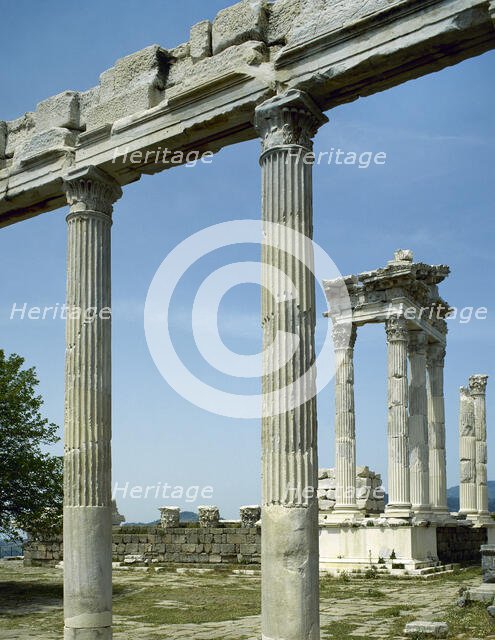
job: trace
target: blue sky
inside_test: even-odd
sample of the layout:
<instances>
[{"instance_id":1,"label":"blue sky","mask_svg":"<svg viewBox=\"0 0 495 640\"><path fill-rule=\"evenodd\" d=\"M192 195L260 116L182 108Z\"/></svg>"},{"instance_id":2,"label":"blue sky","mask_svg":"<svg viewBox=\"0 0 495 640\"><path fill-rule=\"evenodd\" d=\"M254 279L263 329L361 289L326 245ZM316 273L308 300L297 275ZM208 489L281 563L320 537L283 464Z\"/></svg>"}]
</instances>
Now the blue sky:
<instances>
[{"instance_id":1,"label":"blue sky","mask_svg":"<svg viewBox=\"0 0 495 640\"><path fill-rule=\"evenodd\" d=\"M451 265L452 274L441 290L452 306L488 307L488 320L462 324L451 320L446 372L448 470L449 486L458 482L458 387L473 373L494 374L494 205L493 201L495 124L494 52L396 88L333 110L316 140L316 150L374 151L387 153L387 164L366 169L322 165L315 168L315 240L326 250L344 275L383 266L398 247L413 249L417 260ZM210 165L173 169L128 186L115 209L113 233L113 324L114 482L123 485L213 486L213 503L220 505L223 517L236 517L239 505L259 502L260 444L258 421L237 421L206 413L179 397L162 379L149 355L143 329L143 305L154 273L168 253L191 234L215 223L260 217L259 144L255 141L221 151ZM50 0L41 3L22 0L2 4L3 32L0 44L0 119L9 120L35 108L37 102L68 88L84 90L97 84L99 74L123 56L151 44L171 48L188 39L189 25L214 15L227 1L88 1L83 5ZM61 425L63 420L64 321L10 321L12 304L42 306L63 303L65 295L66 208L0 231L0 345L8 352L17 352L38 369L47 417ZM380 325L359 332L356 353L358 462L386 474L386 356L384 330ZM192 343L187 307L204 276L233 259L259 259L256 247L220 251L196 264L184 279L172 312L172 331L180 354L212 384L222 385L223 378L204 366ZM260 350L259 291L254 284L233 289L223 300L219 321L222 338L230 348L243 354ZM331 385L318 397L320 466L333 466L333 394ZM118 500L128 520L151 520L163 502L190 508L183 500ZM492 428L495 403L494 379L490 380L488 396L490 478L494 478L495 439ZM318 340L324 332L324 298L319 294Z\"/></svg>"}]
</instances>

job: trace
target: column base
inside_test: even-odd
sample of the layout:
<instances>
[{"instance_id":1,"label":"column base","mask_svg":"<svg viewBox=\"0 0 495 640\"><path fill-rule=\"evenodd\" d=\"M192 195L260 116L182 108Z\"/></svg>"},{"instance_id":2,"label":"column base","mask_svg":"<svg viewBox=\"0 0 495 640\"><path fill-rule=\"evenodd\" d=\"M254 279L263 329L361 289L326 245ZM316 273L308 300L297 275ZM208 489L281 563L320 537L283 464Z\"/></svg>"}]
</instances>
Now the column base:
<instances>
[{"instance_id":1,"label":"column base","mask_svg":"<svg viewBox=\"0 0 495 640\"><path fill-rule=\"evenodd\" d=\"M425 505L420 506L413 506L412 511L412 516L415 520L420 521L436 521L437 519L436 514L433 513L430 506Z\"/></svg>"},{"instance_id":2,"label":"column base","mask_svg":"<svg viewBox=\"0 0 495 640\"><path fill-rule=\"evenodd\" d=\"M333 510L326 516L326 521L332 523L342 523L346 521L350 521L355 522L363 520L365 516L363 512L359 508L350 506L335 506Z\"/></svg>"},{"instance_id":3,"label":"column base","mask_svg":"<svg viewBox=\"0 0 495 640\"><path fill-rule=\"evenodd\" d=\"M64 627L64 640L112 640L112 627L92 628L78 628L80 629Z\"/></svg>"},{"instance_id":4,"label":"column base","mask_svg":"<svg viewBox=\"0 0 495 640\"><path fill-rule=\"evenodd\" d=\"M495 520L488 514L472 514L465 518L473 522L474 526L480 527L485 526L495 526Z\"/></svg>"},{"instance_id":5,"label":"column base","mask_svg":"<svg viewBox=\"0 0 495 640\"><path fill-rule=\"evenodd\" d=\"M268 640L320 640L319 615L319 549L318 526L318 506L316 501L310 506L294 506L272 505L264 506L262 512L262 634Z\"/></svg>"},{"instance_id":6,"label":"column base","mask_svg":"<svg viewBox=\"0 0 495 640\"><path fill-rule=\"evenodd\" d=\"M387 505L385 509L384 517L388 518L409 519L413 516L412 508L410 504L405 504L403 505Z\"/></svg>"},{"instance_id":7,"label":"column base","mask_svg":"<svg viewBox=\"0 0 495 640\"><path fill-rule=\"evenodd\" d=\"M453 520L452 516L449 510L444 508L431 508L431 516L433 520L440 523Z\"/></svg>"}]
</instances>

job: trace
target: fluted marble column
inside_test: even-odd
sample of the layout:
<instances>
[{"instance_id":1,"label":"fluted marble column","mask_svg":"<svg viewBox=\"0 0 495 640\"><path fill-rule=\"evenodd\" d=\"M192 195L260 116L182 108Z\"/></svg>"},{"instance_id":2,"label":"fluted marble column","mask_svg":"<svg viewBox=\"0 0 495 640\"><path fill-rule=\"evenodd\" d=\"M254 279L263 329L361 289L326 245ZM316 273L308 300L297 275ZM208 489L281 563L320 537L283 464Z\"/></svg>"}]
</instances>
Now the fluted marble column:
<instances>
[{"instance_id":1,"label":"fluted marble column","mask_svg":"<svg viewBox=\"0 0 495 640\"><path fill-rule=\"evenodd\" d=\"M431 508L429 496L429 457L428 434L427 395L426 381L427 375L427 365L426 358L428 337L423 330L409 331L409 338L408 349L410 365L409 407L410 472L412 509L415 514L422 515L427 515Z\"/></svg>"},{"instance_id":2,"label":"fluted marble column","mask_svg":"<svg viewBox=\"0 0 495 640\"><path fill-rule=\"evenodd\" d=\"M486 392L488 377L487 375L472 375L469 380L469 386L470 394L473 400L476 443L476 474L477 506L478 516L489 516L488 505L487 470L487 437L486 414Z\"/></svg>"},{"instance_id":3,"label":"fluted marble column","mask_svg":"<svg viewBox=\"0 0 495 640\"><path fill-rule=\"evenodd\" d=\"M407 355L408 335L407 320L401 316L393 316L386 321L386 330L388 350L388 455L389 459L388 470L389 500L386 510L386 516L408 518L411 514L410 481L408 400Z\"/></svg>"},{"instance_id":4,"label":"fluted marble column","mask_svg":"<svg viewBox=\"0 0 495 640\"><path fill-rule=\"evenodd\" d=\"M333 515L346 519L351 516L358 513L356 490L356 443L355 420L354 375L354 348L356 340L356 327L348 324L335 324L333 330L336 367L335 384L335 457L336 479L336 503Z\"/></svg>"},{"instance_id":5,"label":"fluted marble column","mask_svg":"<svg viewBox=\"0 0 495 640\"><path fill-rule=\"evenodd\" d=\"M475 430L474 407L473 399L470 394L469 389L462 387L460 389L460 414L459 418L460 452L460 512L469 516L477 513L476 461L476 435Z\"/></svg>"},{"instance_id":6,"label":"fluted marble column","mask_svg":"<svg viewBox=\"0 0 495 640\"><path fill-rule=\"evenodd\" d=\"M70 211L68 222L66 364L64 490L64 594L65 640L109 640L112 636L112 524L111 479L111 298L110 245L112 205L121 196L121 189L110 176L93 167L69 173L64 184Z\"/></svg>"},{"instance_id":7,"label":"fluted marble column","mask_svg":"<svg viewBox=\"0 0 495 640\"><path fill-rule=\"evenodd\" d=\"M262 140L262 212L265 234L278 243L278 248L265 243L263 247L263 279L262 318L265 357L263 363L262 478L262 639L267 640L319 640L319 580L317 478L317 429L314 368L315 294L314 275L293 254L299 254L310 267L314 262L312 243L290 236L293 229L307 238L312 238L312 162L305 161L318 127L327 120L310 97L299 91L292 90L260 105L256 110L255 125ZM266 348L274 342L277 334L295 334L298 345L291 358L291 341L284 338L269 357ZM288 292L286 283L273 267L292 280L297 290L295 300ZM308 371L307 379L301 384L296 383ZM298 404L306 392L311 398ZM281 226L272 230L270 222ZM291 400L295 401L295 407L290 409ZM296 382L291 390L286 387Z\"/></svg>"},{"instance_id":8,"label":"fluted marble column","mask_svg":"<svg viewBox=\"0 0 495 640\"><path fill-rule=\"evenodd\" d=\"M445 346L439 343L430 343L428 347L427 358L428 380L428 407L429 441L430 479L430 499L433 512L438 516L448 516L449 512L447 504L446 448L445 419L444 376L444 367L446 351Z\"/></svg>"}]
</instances>

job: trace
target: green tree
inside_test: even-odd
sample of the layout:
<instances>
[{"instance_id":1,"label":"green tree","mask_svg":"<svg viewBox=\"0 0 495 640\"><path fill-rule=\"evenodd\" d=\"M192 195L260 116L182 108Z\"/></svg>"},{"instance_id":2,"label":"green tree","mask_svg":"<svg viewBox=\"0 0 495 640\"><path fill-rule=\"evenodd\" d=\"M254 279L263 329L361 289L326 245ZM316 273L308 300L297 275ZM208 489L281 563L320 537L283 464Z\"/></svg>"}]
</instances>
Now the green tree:
<instances>
[{"instance_id":1,"label":"green tree","mask_svg":"<svg viewBox=\"0 0 495 640\"><path fill-rule=\"evenodd\" d=\"M24 531L34 536L58 533L61 529L63 494L63 464L61 459L43 451L43 447L58 442L57 427L42 416L43 399L35 392L39 382L34 368L23 369L24 359L14 353L8 357L0 349L0 533L12 539L19 538L20 532Z\"/></svg>"}]
</instances>

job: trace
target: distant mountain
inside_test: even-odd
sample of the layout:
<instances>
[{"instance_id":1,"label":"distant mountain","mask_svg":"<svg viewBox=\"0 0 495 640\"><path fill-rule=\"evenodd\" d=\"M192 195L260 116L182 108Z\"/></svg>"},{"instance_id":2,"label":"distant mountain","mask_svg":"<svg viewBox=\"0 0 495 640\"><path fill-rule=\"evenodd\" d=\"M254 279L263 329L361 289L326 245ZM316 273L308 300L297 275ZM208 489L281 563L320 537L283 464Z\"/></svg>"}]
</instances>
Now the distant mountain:
<instances>
[{"instance_id":1,"label":"distant mountain","mask_svg":"<svg viewBox=\"0 0 495 640\"><path fill-rule=\"evenodd\" d=\"M447 499L449 510L456 513L459 509L459 486L455 486L448 489L447 494ZM490 512L495 512L495 481L488 481L488 493L489 503L488 507Z\"/></svg>"},{"instance_id":2,"label":"distant mountain","mask_svg":"<svg viewBox=\"0 0 495 640\"><path fill-rule=\"evenodd\" d=\"M198 514L194 512L185 511L180 513L180 521L183 522L195 522L199 521Z\"/></svg>"}]
</instances>

